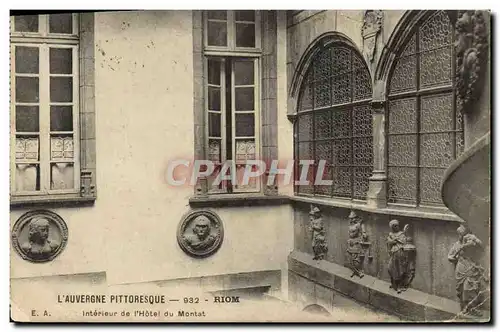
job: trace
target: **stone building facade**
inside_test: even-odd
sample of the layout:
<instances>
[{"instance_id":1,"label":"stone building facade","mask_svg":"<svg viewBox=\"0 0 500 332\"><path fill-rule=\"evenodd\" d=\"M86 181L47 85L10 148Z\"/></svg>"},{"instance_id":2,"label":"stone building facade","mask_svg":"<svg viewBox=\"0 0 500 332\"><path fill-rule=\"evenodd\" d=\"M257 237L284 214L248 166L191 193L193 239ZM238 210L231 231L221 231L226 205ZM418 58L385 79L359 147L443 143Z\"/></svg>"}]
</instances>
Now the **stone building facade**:
<instances>
[{"instance_id":1,"label":"stone building facade","mask_svg":"<svg viewBox=\"0 0 500 332\"><path fill-rule=\"evenodd\" d=\"M482 137L490 131L490 57L479 57L480 73L472 112L463 112L460 105L457 44L461 35L455 27L463 12L306 10L300 11L165 11L80 13L67 16L11 17L11 143L11 226L14 234L11 260L12 316L23 321L28 299L16 296L16 290L31 290L49 298L56 292L77 288L83 292L162 291L184 287L205 292L258 289L304 307L316 304L331 310L336 293L405 318L417 320L443 320L460 312L455 283L455 266L447 260L449 251L457 239L456 228L465 221L485 245L485 252L489 251L489 194L481 193L481 202L458 212L450 193L466 192L459 173L446 170L453 164L456 171L469 164L466 151L480 140L489 149ZM226 182L216 186L212 177L203 177L193 186L170 186L165 178L171 160L210 159L219 166L226 160L235 159L238 173L246 160L328 160L324 178L334 180L331 186L291 186L267 183L268 174L245 187ZM45 263L35 263L25 254L17 255L23 235L21 225L37 215L49 216L54 212L68 227L59 231L65 246ZM220 230L218 248L201 258L190 255L179 242L194 213L206 211ZM412 279L407 291L399 293L390 288L388 236L390 220L397 219L405 232L408 266ZM351 220L366 236L359 245L362 249L364 278L351 277L348 252ZM324 258L315 261L311 233L311 204L321 213ZM483 181L476 191L489 186L488 166L477 178ZM484 11L484 34L489 41L489 14ZM488 254L479 263L489 269ZM56 60L72 65L57 69Z\"/></svg>"}]
</instances>

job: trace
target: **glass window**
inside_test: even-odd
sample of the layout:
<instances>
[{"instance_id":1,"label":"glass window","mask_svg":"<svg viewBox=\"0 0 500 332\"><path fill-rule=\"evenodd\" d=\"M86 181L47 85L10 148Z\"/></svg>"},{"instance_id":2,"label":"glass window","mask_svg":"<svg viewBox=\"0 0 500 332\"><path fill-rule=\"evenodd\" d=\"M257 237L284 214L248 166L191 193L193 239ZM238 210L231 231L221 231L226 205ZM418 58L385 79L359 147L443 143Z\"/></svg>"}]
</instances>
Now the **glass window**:
<instances>
[{"instance_id":1,"label":"glass window","mask_svg":"<svg viewBox=\"0 0 500 332\"><path fill-rule=\"evenodd\" d=\"M455 92L453 81L455 76L452 64L453 50L453 28L446 13L442 11L437 11L429 16L410 37L398 54L388 84L387 138L388 154L387 174L388 178L388 202L416 205L442 206L440 183L445 170L463 150L463 133L462 116L457 110L454 96Z\"/></svg>"},{"instance_id":2,"label":"glass window","mask_svg":"<svg viewBox=\"0 0 500 332\"><path fill-rule=\"evenodd\" d=\"M356 51L342 44L333 44L317 53L312 60L299 91L298 115L295 127L295 158L297 163L301 160L313 160L314 164L309 166L308 185L296 185L296 194L303 195L338 197L365 200L368 187L368 180L373 170L372 133L372 119L371 98L372 92L370 75L364 61ZM314 185L314 181L320 160L327 162L321 179L334 181L332 186ZM298 180L302 170L298 163L296 169L296 180Z\"/></svg>"}]
</instances>

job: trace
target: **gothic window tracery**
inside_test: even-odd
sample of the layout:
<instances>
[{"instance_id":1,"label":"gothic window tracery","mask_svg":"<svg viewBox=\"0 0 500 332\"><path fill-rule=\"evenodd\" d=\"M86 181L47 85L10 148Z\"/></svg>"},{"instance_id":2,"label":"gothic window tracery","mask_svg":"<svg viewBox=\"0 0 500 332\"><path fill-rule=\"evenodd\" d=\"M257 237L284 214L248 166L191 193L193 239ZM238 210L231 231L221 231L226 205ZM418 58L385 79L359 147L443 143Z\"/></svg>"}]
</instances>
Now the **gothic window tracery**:
<instances>
[{"instance_id":1,"label":"gothic window tracery","mask_svg":"<svg viewBox=\"0 0 500 332\"><path fill-rule=\"evenodd\" d=\"M346 198L365 200L368 187L368 179L371 175L373 167L372 126L372 110L371 106L372 88L370 74L361 56L353 48L341 43L333 43L315 52L311 61L299 90L297 117L295 125L295 141L296 179L299 179L303 166L298 164L298 160L313 160L314 164L310 166L307 178L309 184L296 185L295 194ZM321 179L334 181L332 186L314 185L320 159L327 161Z\"/></svg>"},{"instance_id":2,"label":"gothic window tracery","mask_svg":"<svg viewBox=\"0 0 500 332\"><path fill-rule=\"evenodd\" d=\"M436 11L428 15L423 22L416 27L406 43L398 53L388 83L388 97L386 123L387 143L387 154L388 202L408 204L416 206L442 206L440 188L441 179L445 170L450 164L463 150L463 134L462 117L456 106L454 76L454 36L453 27L447 14L443 11Z\"/></svg>"}]
</instances>

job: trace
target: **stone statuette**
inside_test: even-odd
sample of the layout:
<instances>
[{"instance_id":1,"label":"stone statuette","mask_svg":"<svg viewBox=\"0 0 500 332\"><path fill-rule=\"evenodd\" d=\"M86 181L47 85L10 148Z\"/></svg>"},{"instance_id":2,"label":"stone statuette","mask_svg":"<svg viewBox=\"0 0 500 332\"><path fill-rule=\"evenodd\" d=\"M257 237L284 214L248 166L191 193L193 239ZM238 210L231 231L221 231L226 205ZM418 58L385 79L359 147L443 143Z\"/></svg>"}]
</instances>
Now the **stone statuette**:
<instances>
[{"instance_id":1,"label":"stone statuette","mask_svg":"<svg viewBox=\"0 0 500 332\"><path fill-rule=\"evenodd\" d=\"M27 212L16 221L11 234L13 247L20 256L25 260L37 263L51 261L61 253L65 247L68 237L68 231L67 226L63 219L58 215L50 211L40 210Z\"/></svg>"},{"instance_id":2,"label":"stone statuette","mask_svg":"<svg viewBox=\"0 0 500 332\"><path fill-rule=\"evenodd\" d=\"M389 224L391 231L387 238L387 246L389 253L388 271L391 279L391 288L400 293L409 287L415 275L415 264L416 248L412 242L412 238L408 235L409 225L405 225L402 232L400 229L399 220L391 220Z\"/></svg>"},{"instance_id":3,"label":"stone statuette","mask_svg":"<svg viewBox=\"0 0 500 332\"><path fill-rule=\"evenodd\" d=\"M200 211L193 211L184 217L179 226L177 234L177 241L182 250L191 256L201 258L209 256L213 254L218 250L222 243L223 237L223 227L222 222L220 219L214 212L206 210Z\"/></svg>"},{"instance_id":4,"label":"stone statuette","mask_svg":"<svg viewBox=\"0 0 500 332\"><path fill-rule=\"evenodd\" d=\"M325 235L325 231L323 221L321 216L321 212L318 207L311 205L311 209L309 215L310 222L309 225L309 231L312 232L312 247L314 254L313 260L320 260L324 259L328 249L326 242Z\"/></svg>"},{"instance_id":5,"label":"stone statuette","mask_svg":"<svg viewBox=\"0 0 500 332\"><path fill-rule=\"evenodd\" d=\"M480 315L479 311L476 308L482 300L481 296L485 291L485 286L488 281L486 277L484 268L478 263L482 250L482 241L469 231L467 227L462 225L457 229L458 237L458 241L454 243L448 255L448 260L455 265L455 270L456 288L457 296L460 302L461 312L465 314Z\"/></svg>"},{"instance_id":6,"label":"stone statuette","mask_svg":"<svg viewBox=\"0 0 500 332\"><path fill-rule=\"evenodd\" d=\"M356 275L361 279L364 275L363 270L363 266L365 255L366 250L370 248L370 242L368 242L368 236L366 232L363 224L363 220L353 211L351 211L349 217L349 238L347 241L348 267L353 271L351 278Z\"/></svg>"}]
</instances>

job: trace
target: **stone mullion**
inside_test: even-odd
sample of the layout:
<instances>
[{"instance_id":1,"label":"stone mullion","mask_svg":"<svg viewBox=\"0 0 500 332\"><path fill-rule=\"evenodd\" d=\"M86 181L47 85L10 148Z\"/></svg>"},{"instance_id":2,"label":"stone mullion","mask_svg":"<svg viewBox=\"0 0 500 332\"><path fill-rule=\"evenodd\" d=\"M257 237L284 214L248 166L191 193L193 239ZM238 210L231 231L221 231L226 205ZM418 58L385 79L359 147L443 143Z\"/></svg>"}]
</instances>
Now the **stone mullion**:
<instances>
[{"instance_id":1,"label":"stone mullion","mask_svg":"<svg viewBox=\"0 0 500 332\"><path fill-rule=\"evenodd\" d=\"M373 170L372 175L369 179L369 187L367 195L367 205L378 208L382 208L387 206L387 162L386 157L387 146L385 137L386 135L386 109L387 105L385 95L384 82L380 81L376 81L374 88L374 94L372 104L372 112L373 152Z\"/></svg>"}]
</instances>

